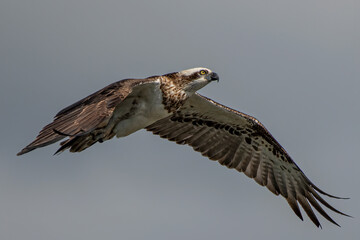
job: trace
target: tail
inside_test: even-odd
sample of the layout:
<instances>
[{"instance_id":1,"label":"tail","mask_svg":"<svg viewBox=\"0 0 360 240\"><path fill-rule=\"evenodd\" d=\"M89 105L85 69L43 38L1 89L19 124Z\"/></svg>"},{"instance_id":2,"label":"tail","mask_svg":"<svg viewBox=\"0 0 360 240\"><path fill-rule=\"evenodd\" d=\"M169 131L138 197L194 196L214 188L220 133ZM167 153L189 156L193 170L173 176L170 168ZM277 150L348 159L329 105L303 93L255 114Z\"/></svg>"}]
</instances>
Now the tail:
<instances>
[{"instance_id":1,"label":"tail","mask_svg":"<svg viewBox=\"0 0 360 240\"><path fill-rule=\"evenodd\" d=\"M100 139L96 139L94 135L92 134L88 134L81 136L82 135L73 136L66 140L60 143L61 147L56 151L54 155L62 152L67 149L70 149L70 152L80 152L91 146L97 142L104 142Z\"/></svg>"}]
</instances>

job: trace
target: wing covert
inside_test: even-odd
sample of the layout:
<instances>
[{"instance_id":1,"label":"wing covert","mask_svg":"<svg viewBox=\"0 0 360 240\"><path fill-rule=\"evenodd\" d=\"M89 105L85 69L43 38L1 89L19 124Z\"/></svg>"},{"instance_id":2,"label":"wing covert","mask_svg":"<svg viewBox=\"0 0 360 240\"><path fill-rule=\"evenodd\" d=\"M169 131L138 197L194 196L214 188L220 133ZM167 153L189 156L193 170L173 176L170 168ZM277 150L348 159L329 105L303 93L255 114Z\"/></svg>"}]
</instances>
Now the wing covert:
<instances>
[{"instance_id":1,"label":"wing covert","mask_svg":"<svg viewBox=\"0 0 360 240\"><path fill-rule=\"evenodd\" d=\"M59 152L70 146L69 143L74 144L75 138L86 135L93 131L93 130L105 127L109 122L117 105L120 103L132 93L134 88L143 84L153 82L153 79L126 79L111 84L100 90L92 94L65 108L56 114L52 123L45 126L40 132L34 141L20 151L17 155L21 155L40 147L43 147L58 141L66 137L70 137L70 141L63 142ZM89 140L85 137L82 142ZM90 142L94 142L93 138ZM88 136L92 138L94 136Z\"/></svg>"}]
</instances>

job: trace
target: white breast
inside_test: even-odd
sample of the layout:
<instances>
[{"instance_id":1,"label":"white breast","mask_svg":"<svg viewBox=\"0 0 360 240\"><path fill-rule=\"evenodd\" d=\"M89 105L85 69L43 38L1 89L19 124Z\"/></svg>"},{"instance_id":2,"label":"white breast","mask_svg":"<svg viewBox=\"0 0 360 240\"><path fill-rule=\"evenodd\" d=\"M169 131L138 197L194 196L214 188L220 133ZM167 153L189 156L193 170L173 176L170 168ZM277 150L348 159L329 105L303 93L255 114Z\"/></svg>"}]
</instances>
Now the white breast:
<instances>
[{"instance_id":1,"label":"white breast","mask_svg":"<svg viewBox=\"0 0 360 240\"><path fill-rule=\"evenodd\" d=\"M157 82L149 83L136 87L133 91L116 109L114 113L114 121L117 122L114 131L117 137L123 137L128 135L134 132L144 128L149 125L161 119L170 115L164 108L162 101L162 93L159 87L161 82Z\"/></svg>"}]
</instances>

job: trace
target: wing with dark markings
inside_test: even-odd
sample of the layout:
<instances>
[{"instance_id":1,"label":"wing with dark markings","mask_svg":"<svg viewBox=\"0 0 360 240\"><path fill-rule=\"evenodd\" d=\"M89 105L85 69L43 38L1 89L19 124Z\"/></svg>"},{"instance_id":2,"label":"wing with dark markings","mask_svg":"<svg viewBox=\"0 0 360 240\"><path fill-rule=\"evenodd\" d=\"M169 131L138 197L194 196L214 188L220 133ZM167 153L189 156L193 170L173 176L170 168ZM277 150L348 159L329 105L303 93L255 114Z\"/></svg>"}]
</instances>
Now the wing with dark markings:
<instances>
[{"instance_id":1,"label":"wing with dark markings","mask_svg":"<svg viewBox=\"0 0 360 240\"><path fill-rule=\"evenodd\" d=\"M309 180L281 146L271 135L259 121L252 117L224 106L198 94L194 94L177 113L171 116L158 121L147 127L147 130L177 143L190 145L194 150L199 152L210 159L217 161L221 164L245 173L248 177L252 178L261 185L266 187L272 192L277 195L281 195L285 198L292 209L299 218L303 220L298 204L299 203L316 226L321 226L311 207L316 209L321 215L334 224L338 225L323 209L318 202L335 212L343 215L347 215L337 210L325 201L319 194L320 193L334 198L338 198L324 192L317 187Z\"/></svg>"},{"instance_id":2,"label":"wing with dark markings","mask_svg":"<svg viewBox=\"0 0 360 240\"><path fill-rule=\"evenodd\" d=\"M56 142L66 137L71 137L70 141L64 142L59 150L63 150L65 143L65 147L69 147L69 143L73 143L78 138L75 138L89 133L95 129L98 129L106 126L111 118L111 117L116 106L124 100L132 91L136 87L146 83L153 82L154 78L149 78L147 79L126 79L113 83L102 89L77 102L60 111L54 118L53 122L45 126L40 132L36 139L17 154L17 155L21 155L40 147L43 147Z\"/></svg>"}]
</instances>

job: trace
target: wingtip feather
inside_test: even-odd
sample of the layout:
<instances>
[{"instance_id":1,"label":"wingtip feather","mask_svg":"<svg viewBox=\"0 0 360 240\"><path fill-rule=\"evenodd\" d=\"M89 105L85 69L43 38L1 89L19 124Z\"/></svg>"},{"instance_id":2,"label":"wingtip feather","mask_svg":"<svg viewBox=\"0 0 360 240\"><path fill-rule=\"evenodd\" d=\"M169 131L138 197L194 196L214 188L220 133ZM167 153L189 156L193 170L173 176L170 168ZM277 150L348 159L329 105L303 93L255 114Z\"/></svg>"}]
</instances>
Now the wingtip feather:
<instances>
[{"instance_id":1,"label":"wingtip feather","mask_svg":"<svg viewBox=\"0 0 360 240\"><path fill-rule=\"evenodd\" d=\"M29 145L24 148L19 152L15 155L20 156L29 152L35 149L36 147L31 146L31 144Z\"/></svg>"},{"instance_id":2,"label":"wingtip feather","mask_svg":"<svg viewBox=\"0 0 360 240\"><path fill-rule=\"evenodd\" d=\"M25 148L23 149L15 155L20 156L28 152L28 150L27 152Z\"/></svg>"}]
</instances>

